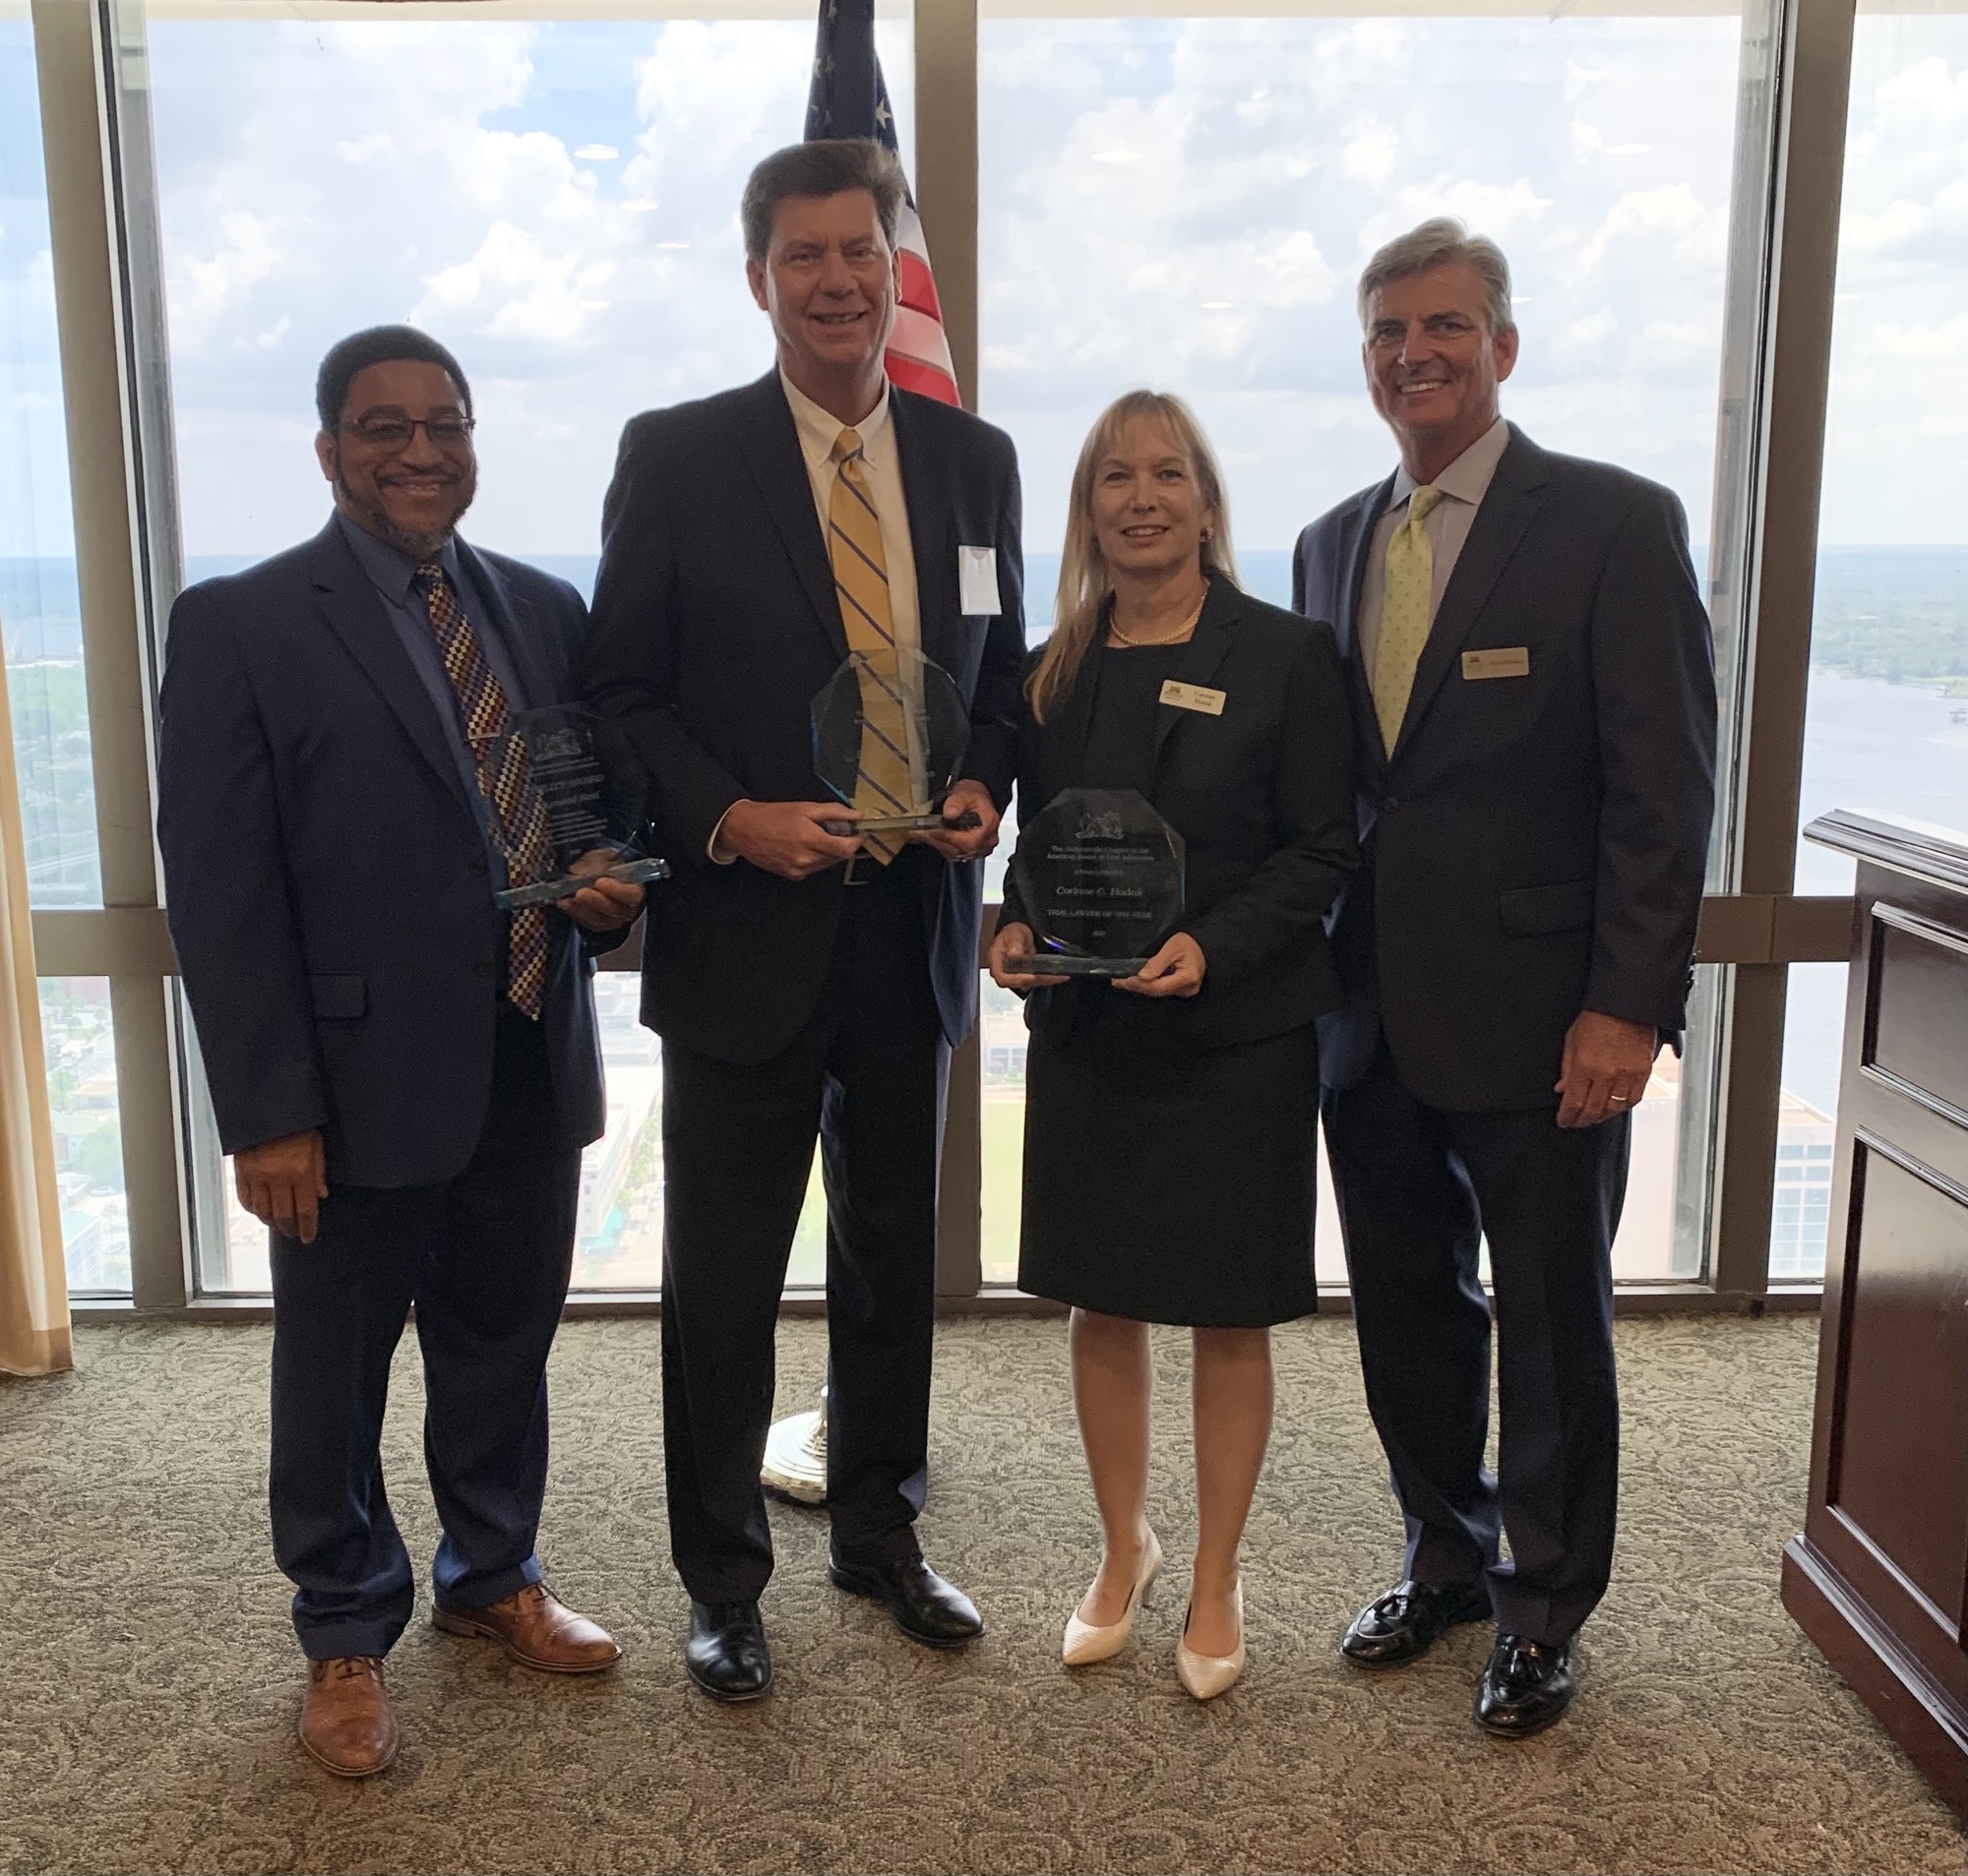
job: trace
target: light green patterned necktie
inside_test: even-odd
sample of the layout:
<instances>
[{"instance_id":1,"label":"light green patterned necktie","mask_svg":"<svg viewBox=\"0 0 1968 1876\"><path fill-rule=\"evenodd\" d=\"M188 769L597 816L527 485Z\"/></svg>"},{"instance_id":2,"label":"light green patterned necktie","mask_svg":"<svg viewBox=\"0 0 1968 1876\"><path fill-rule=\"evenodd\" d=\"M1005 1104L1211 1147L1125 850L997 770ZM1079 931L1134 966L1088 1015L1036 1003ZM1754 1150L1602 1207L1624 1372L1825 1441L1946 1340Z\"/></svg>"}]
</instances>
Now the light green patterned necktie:
<instances>
[{"instance_id":1,"label":"light green patterned necktie","mask_svg":"<svg viewBox=\"0 0 1968 1876\"><path fill-rule=\"evenodd\" d=\"M1430 633L1434 554L1424 527L1427 516L1443 497L1442 489L1426 485L1412 491L1406 514L1391 536L1386 551L1384 593L1373 676L1373 692L1384 748L1391 755L1407 710L1418 662Z\"/></svg>"}]
</instances>

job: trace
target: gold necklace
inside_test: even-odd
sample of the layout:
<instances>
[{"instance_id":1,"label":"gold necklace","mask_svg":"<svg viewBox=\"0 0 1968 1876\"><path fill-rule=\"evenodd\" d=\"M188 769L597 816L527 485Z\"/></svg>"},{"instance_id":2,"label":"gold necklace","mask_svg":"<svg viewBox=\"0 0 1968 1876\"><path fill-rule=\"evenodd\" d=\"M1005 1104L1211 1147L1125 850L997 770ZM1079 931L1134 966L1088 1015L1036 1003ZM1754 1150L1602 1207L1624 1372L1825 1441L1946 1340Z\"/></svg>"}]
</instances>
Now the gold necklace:
<instances>
[{"instance_id":1,"label":"gold necklace","mask_svg":"<svg viewBox=\"0 0 1968 1876\"><path fill-rule=\"evenodd\" d=\"M1206 588L1203 597L1175 634L1159 637L1136 637L1129 635L1110 617L1108 629L1110 635L1122 645L1131 648L1143 648L1174 644L1185 640L1192 635L1207 598Z\"/></svg>"}]
</instances>

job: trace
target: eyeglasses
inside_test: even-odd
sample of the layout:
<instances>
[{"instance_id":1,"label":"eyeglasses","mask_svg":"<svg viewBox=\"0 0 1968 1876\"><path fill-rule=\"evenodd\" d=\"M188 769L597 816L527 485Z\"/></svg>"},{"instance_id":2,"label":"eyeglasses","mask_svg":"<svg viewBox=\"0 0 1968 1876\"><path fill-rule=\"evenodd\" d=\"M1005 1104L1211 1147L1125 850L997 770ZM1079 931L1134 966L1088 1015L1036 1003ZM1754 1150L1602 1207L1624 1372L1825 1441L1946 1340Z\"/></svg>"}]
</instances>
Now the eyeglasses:
<instances>
[{"instance_id":1,"label":"eyeglasses","mask_svg":"<svg viewBox=\"0 0 1968 1876\"><path fill-rule=\"evenodd\" d=\"M351 433L370 446L389 451L400 451L409 446L417 429L422 428L433 446L443 449L455 449L467 443L475 427L475 420L470 418L439 418L423 420L378 415L336 427Z\"/></svg>"}]
</instances>

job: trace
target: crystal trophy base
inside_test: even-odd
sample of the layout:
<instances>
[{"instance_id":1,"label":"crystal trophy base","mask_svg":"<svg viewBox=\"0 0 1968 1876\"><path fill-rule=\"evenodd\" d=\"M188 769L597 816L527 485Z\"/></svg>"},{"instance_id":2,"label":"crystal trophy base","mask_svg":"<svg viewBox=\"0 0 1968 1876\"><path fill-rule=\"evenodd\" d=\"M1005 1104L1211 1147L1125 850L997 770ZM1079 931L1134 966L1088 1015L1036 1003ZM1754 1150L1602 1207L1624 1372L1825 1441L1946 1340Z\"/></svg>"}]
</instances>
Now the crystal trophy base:
<instances>
[{"instance_id":1,"label":"crystal trophy base","mask_svg":"<svg viewBox=\"0 0 1968 1876\"><path fill-rule=\"evenodd\" d=\"M1008 975L1061 976L1079 978L1100 978L1121 979L1137 975L1148 962L1147 958L1112 958L1070 955L1060 956L1031 955L1007 959L1003 967Z\"/></svg>"},{"instance_id":2,"label":"crystal trophy base","mask_svg":"<svg viewBox=\"0 0 1968 1876\"><path fill-rule=\"evenodd\" d=\"M862 817L855 821L827 821L822 824L829 833L848 838L859 833L925 830L932 829L954 832L974 830L982 825L981 817L976 811L965 811L957 816L949 817L936 814Z\"/></svg>"},{"instance_id":3,"label":"crystal trophy base","mask_svg":"<svg viewBox=\"0 0 1968 1876\"><path fill-rule=\"evenodd\" d=\"M566 898L603 878L629 884L646 884L668 877L670 870L666 861L659 858L636 858L621 861L595 873L566 876L558 878L501 890L496 895L497 904L505 911L549 904Z\"/></svg>"}]
</instances>

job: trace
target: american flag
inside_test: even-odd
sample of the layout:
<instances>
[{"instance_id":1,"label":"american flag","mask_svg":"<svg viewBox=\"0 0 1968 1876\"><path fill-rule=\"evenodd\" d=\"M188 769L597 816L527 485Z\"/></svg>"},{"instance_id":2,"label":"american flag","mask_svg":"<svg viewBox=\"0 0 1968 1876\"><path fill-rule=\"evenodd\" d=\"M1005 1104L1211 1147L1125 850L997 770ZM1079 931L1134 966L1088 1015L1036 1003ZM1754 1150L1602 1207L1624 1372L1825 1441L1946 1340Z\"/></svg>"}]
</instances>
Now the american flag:
<instances>
[{"instance_id":1,"label":"american flag","mask_svg":"<svg viewBox=\"0 0 1968 1876\"><path fill-rule=\"evenodd\" d=\"M822 0L805 131L806 140L857 137L873 138L893 152L897 148L893 117L874 42L874 0ZM885 360L890 380L903 389L956 405L961 402L922 227L911 193L904 201L897 233L900 275L899 302Z\"/></svg>"}]
</instances>

